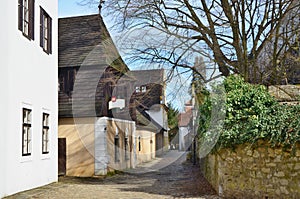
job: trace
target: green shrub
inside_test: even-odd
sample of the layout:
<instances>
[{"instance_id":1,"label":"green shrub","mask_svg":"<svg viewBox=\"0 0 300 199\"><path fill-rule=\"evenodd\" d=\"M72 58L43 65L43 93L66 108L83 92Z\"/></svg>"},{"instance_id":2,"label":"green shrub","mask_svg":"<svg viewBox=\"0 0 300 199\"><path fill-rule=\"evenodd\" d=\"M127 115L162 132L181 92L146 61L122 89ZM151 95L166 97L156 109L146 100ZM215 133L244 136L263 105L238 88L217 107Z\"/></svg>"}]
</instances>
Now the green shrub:
<instances>
[{"instance_id":1,"label":"green shrub","mask_svg":"<svg viewBox=\"0 0 300 199\"><path fill-rule=\"evenodd\" d=\"M239 76L229 76L224 82L226 94L226 115L223 127L220 131L220 136L216 145L216 148L233 148L239 144L248 143L256 143L258 140L263 139L269 141L273 146L278 145L282 145L286 147L293 147L300 139L300 105L293 106L281 105L270 95L265 87L261 85L254 85L247 83ZM206 94L205 102L199 107L200 114L199 125L199 132L200 140L205 138L207 129L208 129L210 124L209 120L211 119L212 101L209 94Z\"/></svg>"}]
</instances>

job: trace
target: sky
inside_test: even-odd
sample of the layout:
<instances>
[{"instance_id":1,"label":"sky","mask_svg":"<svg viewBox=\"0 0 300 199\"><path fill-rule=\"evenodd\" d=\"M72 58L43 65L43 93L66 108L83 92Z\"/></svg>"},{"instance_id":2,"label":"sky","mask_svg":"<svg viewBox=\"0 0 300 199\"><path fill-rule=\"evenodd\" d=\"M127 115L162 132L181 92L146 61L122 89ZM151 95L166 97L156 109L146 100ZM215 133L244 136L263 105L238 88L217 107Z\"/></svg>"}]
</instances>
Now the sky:
<instances>
[{"instance_id":1,"label":"sky","mask_svg":"<svg viewBox=\"0 0 300 199\"><path fill-rule=\"evenodd\" d=\"M91 8L87 6L83 6L79 5L80 0L58 0L58 13L60 18L62 17L66 17L82 15L91 14L96 14L98 11L97 7L95 8Z\"/></svg>"}]
</instances>

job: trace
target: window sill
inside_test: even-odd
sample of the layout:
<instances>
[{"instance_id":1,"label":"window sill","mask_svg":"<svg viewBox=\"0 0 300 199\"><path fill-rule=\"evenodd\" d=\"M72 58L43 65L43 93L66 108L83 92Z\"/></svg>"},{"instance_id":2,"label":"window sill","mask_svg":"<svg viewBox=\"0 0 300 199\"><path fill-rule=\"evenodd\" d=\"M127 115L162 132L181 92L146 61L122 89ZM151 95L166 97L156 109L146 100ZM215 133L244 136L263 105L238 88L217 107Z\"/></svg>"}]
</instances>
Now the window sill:
<instances>
[{"instance_id":1,"label":"window sill","mask_svg":"<svg viewBox=\"0 0 300 199\"><path fill-rule=\"evenodd\" d=\"M32 162L31 161L33 160L32 155L27 155L29 156L22 156L20 159L20 163Z\"/></svg>"},{"instance_id":2,"label":"window sill","mask_svg":"<svg viewBox=\"0 0 300 199\"><path fill-rule=\"evenodd\" d=\"M22 31L22 35L30 41L33 41L33 39L28 35L23 32Z\"/></svg>"},{"instance_id":3,"label":"window sill","mask_svg":"<svg viewBox=\"0 0 300 199\"><path fill-rule=\"evenodd\" d=\"M42 47L43 51L48 55L52 55L51 54L50 52L46 50Z\"/></svg>"},{"instance_id":4,"label":"window sill","mask_svg":"<svg viewBox=\"0 0 300 199\"><path fill-rule=\"evenodd\" d=\"M46 160L51 159L51 157L50 153L43 153L45 154L41 154L41 160Z\"/></svg>"}]
</instances>

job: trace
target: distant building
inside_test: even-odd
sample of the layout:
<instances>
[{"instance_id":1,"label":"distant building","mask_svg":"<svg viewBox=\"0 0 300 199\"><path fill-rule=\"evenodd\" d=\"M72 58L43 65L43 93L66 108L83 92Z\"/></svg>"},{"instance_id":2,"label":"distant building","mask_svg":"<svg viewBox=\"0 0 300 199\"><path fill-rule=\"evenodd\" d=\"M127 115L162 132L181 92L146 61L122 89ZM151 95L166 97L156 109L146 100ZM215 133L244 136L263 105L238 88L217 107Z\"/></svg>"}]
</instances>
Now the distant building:
<instances>
[{"instance_id":1,"label":"distant building","mask_svg":"<svg viewBox=\"0 0 300 199\"><path fill-rule=\"evenodd\" d=\"M164 154L162 153L168 149L168 125L167 112L168 108L165 104L166 100L165 89L166 91L165 72L163 69L155 69L153 70L135 70L127 73L128 77L132 77L130 81L125 78L118 83L117 91L116 94L121 93L127 93L125 100L126 104L124 109L115 114L118 117L135 121L137 125L138 144L142 147L138 147L137 152L139 162L148 161L155 157Z\"/></svg>"},{"instance_id":2,"label":"distant building","mask_svg":"<svg viewBox=\"0 0 300 199\"><path fill-rule=\"evenodd\" d=\"M57 1L27 0L19 0L17 1L5 0L1 2L0 13L0 23L3 25L0 38L1 46L1 66L2 76L0 80L0 84L2 95L0 102L0 108L2 112L0 121L1 125L0 154L1 161L0 168L0 198L22 191L38 187L57 181L57 70Z\"/></svg>"},{"instance_id":3,"label":"distant building","mask_svg":"<svg viewBox=\"0 0 300 199\"><path fill-rule=\"evenodd\" d=\"M179 136L179 150L182 151L188 150L188 149L191 145L193 138L192 134L191 136L192 128L191 124L192 118L192 107L193 109L192 101L188 101L185 105L185 112L179 114L178 118Z\"/></svg>"}]
</instances>

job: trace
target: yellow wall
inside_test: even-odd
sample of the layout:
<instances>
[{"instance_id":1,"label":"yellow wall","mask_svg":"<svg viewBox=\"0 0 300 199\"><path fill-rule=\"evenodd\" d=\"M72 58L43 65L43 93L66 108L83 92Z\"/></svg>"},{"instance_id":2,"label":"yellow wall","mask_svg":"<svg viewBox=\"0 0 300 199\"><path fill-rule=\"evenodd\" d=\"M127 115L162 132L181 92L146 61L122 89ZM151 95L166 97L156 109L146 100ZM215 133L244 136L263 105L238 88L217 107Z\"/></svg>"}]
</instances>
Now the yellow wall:
<instances>
[{"instance_id":1,"label":"yellow wall","mask_svg":"<svg viewBox=\"0 0 300 199\"><path fill-rule=\"evenodd\" d=\"M131 122L123 120L110 120L110 118L107 122L107 150L110 158L109 161L108 167L108 171L115 170L123 170L125 169L134 167L133 162L134 157L133 152L134 152L133 147L133 140L132 133L135 129L135 124ZM118 129L119 147L119 161L115 161L115 150L116 150L115 146L116 128ZM125 156L125 133L127 127L128 132L127 130L128 135L127 136L128 140L127 151L128 158L126 161Z\"/></svg>"},{"instance_id":2,"label":"yellow wall","mask_svg":"<svg viewBox=\"0 0 300 199\"><path fill-rule=\"evenodd\" d=\"M67 158L66 163L67 176L94 176L94 126L95 118L79 118L81 119L76 118L74 123L73 118L65 118L63 119L59 119L59 126L58 128L59 138L66 138L66 154Z\"/></svg>"},{"instance_id":3,"label":"yellow wall","mask_svg":"<svg viewBox=\"0 0 300 199\"><path fill-rule=\"evenodd\" d=\"M151 159L155 158L155 148L156 144L155 140L155 133L145 130L137 130L136 133L136 146L137 160L138 164L144 162L150 161ZM140 141L141 145L140 149L142 150L139 150L139 135L140 137ZM152 140L152 144L151 142Z\"/></svg>"},{"instance_id":4,"label":"yellow wall","mask_svg":"<svg viewBox=\"0 0 300 199\"><path fill-rule=\"evenodd\" d=\"M59 119L59 138L66 138L66 146L67 149L66 154L67 158L66 163L66 175L69 176L82 176L80 177L95 176L95 147L94 143L95 135L95 122L97 118L65 118L63 119ZM136 163L135 164L134 158L133 139L134 139L132 135L135 130L135 125L133 122L122 120L116 120L107 118L107 134L106 132L107 147L106 151L109 157L108 168L107 167L108 172L115 170L122 170L134 167ZM115 148L114 144L116 133L116 128L118 128L119 146L119 161L115 161ZM128 133L128 143L127 148L128 160L125 159L125 133L127 127Z\"/></svg>"}]
</instances>

